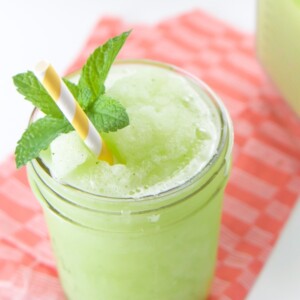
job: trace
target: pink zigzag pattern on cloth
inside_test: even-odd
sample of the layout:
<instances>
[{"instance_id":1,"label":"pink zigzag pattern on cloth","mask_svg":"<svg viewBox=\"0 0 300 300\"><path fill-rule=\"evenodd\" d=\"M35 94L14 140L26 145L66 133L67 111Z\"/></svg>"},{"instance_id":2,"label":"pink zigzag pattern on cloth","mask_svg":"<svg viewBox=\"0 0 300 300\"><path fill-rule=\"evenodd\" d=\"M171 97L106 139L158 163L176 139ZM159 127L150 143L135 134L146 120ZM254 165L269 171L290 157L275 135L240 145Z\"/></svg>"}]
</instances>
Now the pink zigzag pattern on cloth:
<instances>
[{"instance_id":1,"label":"pink zigzag pattern on cloth","mask_svg":"<svg viewBox=\"0 0 300 300\"><path fill-rule=\"evenodd\" d=\"M93 49L110 37L130 28L135 28L119 58L145 58L158 60L177 65L193 73L209 84L223 99L231 114L235 128L235 141L233 171L225 195L219 251L215 278L210 296L212 300L223 300L228 299L239 300L244 299L268 257L277 238L292 209L299 194L300 170L300 123L267 80L255 59L254 42L253 36L247 35L200 11L196 10L177 17L166 20L154 26L128 24L117 18L109 17L103 18L97 23L79 56L66 73L79 69ZM0 166L0 299L61 300L65 299L58 279L41 210L28 185L24 168L16 172L12 156Z\"/></svg>"}]
</instances>

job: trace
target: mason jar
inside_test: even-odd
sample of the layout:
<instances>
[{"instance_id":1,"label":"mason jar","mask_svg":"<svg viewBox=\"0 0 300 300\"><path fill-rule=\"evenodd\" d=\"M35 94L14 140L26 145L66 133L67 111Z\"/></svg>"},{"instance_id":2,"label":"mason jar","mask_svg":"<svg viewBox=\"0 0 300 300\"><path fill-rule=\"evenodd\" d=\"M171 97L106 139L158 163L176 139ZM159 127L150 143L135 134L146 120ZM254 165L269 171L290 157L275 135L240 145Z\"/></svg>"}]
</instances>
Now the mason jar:
<instances>
[{"instance_id":1,"label":"mason jar","mask_svg":"<svg viewBox=\"0 0 300 300\"><path fill-rule=\"evenodd\" d=\"M89 299L116 300L195 300L206 299L212 282L215 266L218 243L223 194L229 176L233 139L233 131L229 116L221 101L207 85L180 69L159 63L161 68L168 68L190 81L201 95L215 107L221 125L220 137L216 152L202 169L185 182L171 189L149 196L142 196L138 198L127 196L117 198L95 194L56 181L40 159L33 160L27 165L28 176L32 190L42 206L48 229L61 283L68 299L75 300ZM137 64L148 64L153 62L137 61L119 61L118 64L132 63Z\"/></svg>"}]
</instances>

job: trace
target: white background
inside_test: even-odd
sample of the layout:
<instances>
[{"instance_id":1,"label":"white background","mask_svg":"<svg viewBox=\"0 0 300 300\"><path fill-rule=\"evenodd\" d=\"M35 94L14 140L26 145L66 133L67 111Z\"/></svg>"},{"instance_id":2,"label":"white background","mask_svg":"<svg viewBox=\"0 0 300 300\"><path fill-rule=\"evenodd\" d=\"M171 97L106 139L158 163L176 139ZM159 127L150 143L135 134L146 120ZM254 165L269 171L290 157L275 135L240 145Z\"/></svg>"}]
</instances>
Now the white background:
<instances>
[{"instance_id":1,"label":"white background","mask_svg":"<svg viewBox=\"0 0 300 300\"><path fill-rule=\"evenodd\" d=\"M41 59L47 59L55 65L58 71L62 73L73 60L79 52L90 31L100 16L105 15L113 15L120 16L128 21L152 24L168 16L173 16L193 8L201 8L246 32L255 33L256 0L153 0L149 1L129 0L125 1L119 0L54 0L50 1L34 0L12 0L6 1L0 0L0 113L0 161L12 153L17 141L25 129L32 106L21 98L15 91L11 78L15 74L30 69ZM247 299L252 300L300 300L300 201L297 206L272 254Z\"/></svg>"}]
</instances>

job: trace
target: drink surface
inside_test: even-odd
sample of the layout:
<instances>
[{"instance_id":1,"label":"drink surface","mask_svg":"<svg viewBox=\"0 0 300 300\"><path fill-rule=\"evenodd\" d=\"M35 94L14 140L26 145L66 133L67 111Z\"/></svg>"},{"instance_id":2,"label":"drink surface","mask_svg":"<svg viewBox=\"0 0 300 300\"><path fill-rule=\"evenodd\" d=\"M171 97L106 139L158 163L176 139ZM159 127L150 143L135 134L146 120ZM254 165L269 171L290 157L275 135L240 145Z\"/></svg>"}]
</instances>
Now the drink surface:
<instances>
[{"instance_id":1,"label":"drink surface","mask_svg":"<svg viewBox=\"0 0 300 300\"><path fill-rule=\"evenodd\" d=\"M111 166L102 161L98 161L83 144L75 132L64 134L57 138L48 149L41 154L43 161L50 170L53 177L62 182L90 192L115 197L137 197L156 194L168 190L185 182L203 169L216 153L220 137L220 118L216 109L197 85L172 69L151 64L140 65L132 63L114 64L106 82L106 93L123 104L126 108L130 121L130 126L116 132L101 134L115 156L116 163Z\"/></svg>"}]
</instances>

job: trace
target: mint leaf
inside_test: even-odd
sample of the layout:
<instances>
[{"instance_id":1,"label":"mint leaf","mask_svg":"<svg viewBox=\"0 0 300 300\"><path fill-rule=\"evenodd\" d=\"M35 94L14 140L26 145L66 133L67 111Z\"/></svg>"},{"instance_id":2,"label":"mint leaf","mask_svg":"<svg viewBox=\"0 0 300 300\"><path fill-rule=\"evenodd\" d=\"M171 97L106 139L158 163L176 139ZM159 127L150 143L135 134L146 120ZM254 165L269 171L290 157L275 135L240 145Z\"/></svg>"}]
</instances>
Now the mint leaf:
<instances>
[{"instance_id":1,"label":"mint leaf","mask_svg":"<svg viewBox=\"0 0 300 300\"><path fill-rule=\"evenodd\" d=\"M64 118L60 119L48 116L46 116L43 118L38 120L30 125L24 133L21 138L18 142L17 147L15 152L16 156L16 161L17 169L24 165L31 160L37 157L42 150L46 149L49 145L56 137L62 133L67 133L73 129L70 123Z\"/></svg>"},{"instance_id":2,"label":"mint leaf","mask_svg":"<svg viewBox=\"0 0 300 300\"><path fill-rule=\"evenodd\" d=\"M32 71L27 71L29 72L18 74L13 77L13 81L16 87L18 92L24 96L26 100L28 100L37 107L43 112L48 115L59 118L64 118L61 112L46 90L38 80Z\"/></svg>"},{"instance_id":3,"label":"mint leaf","mask_svg":"<svg viewBox=\"0 0 300 300\"><path fill-rule=\"evenodd\" d=\"M77 97L78 102L84 111L87 108L92 101L93 96L91 91L90 89L86 87L82 87L79 91L78 98Z\"/></svg>"},{"instance_id":4,"label":"mint leaf","mask_svg":"<svg viewBox=\"0 0 300 300\"><path fill-rule=\"evenodd\" d=\"M117 101L110 97L106 95L101 95L94 104L92 108L88 113L88 116L99 132L106 132L115 131L129 125L129 119L126 111L124 107Z\"/></svg>"},{"instance_id":5,"label":"mint leaf","mask_svg":"<svg viewBox=\"0 0 300 300\"><path fill-rule=\"evenodd\" d=\"M98 97L105 92L104 83L110 68L117 55L125 42L127 38L131 31L127 31L118 36L108 40L105 44L97 48L91 55L88 59L82 70L81 76L79 82L79 88L89 88L91 92L92 96L87 103L87 107L97 100Z\"/></svg>"},{"instance_id":6,"label":"mint leaf","mask_svg":"<svg viewBox=\"0 0 300 300\"><path fill-rule=\"evenodd\" d=\"M63 80L66 85L76 100L78 98L79 90L78 86L74 83L70 81L66 78L63 78Z\"/></svg>"}]
</instances>

